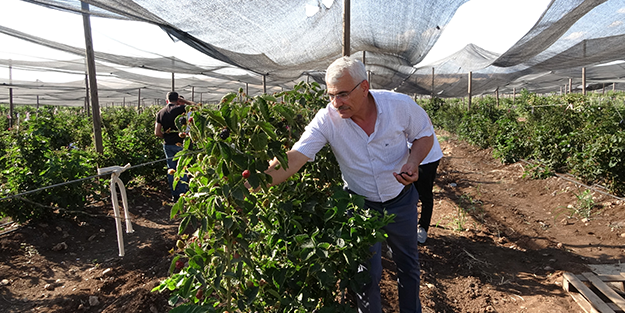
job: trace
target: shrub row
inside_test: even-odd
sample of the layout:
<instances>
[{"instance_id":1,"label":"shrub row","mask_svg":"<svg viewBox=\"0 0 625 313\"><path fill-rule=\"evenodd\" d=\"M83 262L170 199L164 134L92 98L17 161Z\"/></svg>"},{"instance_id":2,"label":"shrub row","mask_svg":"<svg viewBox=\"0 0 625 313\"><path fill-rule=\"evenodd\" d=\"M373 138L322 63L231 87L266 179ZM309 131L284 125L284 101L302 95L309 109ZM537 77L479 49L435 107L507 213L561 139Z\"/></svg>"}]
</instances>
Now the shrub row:
<instances>
[{"instance_id":1,"label":"shrub row","mask_svg":"<svg viewBox=\"0 0 625 313\"><path fill-rule=\"evenodd\" d=\"M455 134L461 139L483 148L491 147L495 157L506 163L512 163L524 159L533 161L541 165L542 170L536 170L537 177L552 172L569 173L586 183L596 183L603 184L613 193L620 195L625 193L625 138L623 116L625 112L623 106L625 94L611 92L605 95L591 94L587 96L576 94L543 96L524 91L515 99L508 98L500 99L498 106L494 97L475 98L470 108L458 99L436 99L419 101L429 114L434 125Z\"/></svg>"},{"instance_id":2,"label":"shrub row","mask_svg":"<svg viewBox=\"0 0 625 313\"><path fill-rule=\"evenodd\" d=\"M99 155L95 150L93 142L93 128L91 119L78 108L44 106L37 109L30 107L19 107L20 121L8 129L7 107L2 107L0 147L0 199L28 191L96 175L99 167L130 164L136 165L165 158L160 143L153 134L154 120L158 107L151 107L139 112L132 108L106 108L102 110L102 130L104 153ZM47 218L56 213L63 215L82 211L86 203L100 199L101 191L107 188L106 177L101 177L51 188L0 201L0 217L8 216L19 222L35 219ZM149 182L164 177L164 162L131 169L122 174L122 180L136 182L140 181Z\"/></svg>"}]
</instances>

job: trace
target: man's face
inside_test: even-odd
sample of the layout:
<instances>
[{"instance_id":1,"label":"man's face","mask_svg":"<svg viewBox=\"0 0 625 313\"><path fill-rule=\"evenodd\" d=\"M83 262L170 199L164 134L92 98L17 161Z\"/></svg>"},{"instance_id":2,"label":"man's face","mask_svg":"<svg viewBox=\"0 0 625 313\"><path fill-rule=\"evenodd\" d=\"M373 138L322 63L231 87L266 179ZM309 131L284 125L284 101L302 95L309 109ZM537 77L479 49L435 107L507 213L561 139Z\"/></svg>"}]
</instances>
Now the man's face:
<instances>
[{"instance_id":1,"label":"man's face","mask_svg":"<svg viewBox=\"0 0 625 313\"><path fill-rule=\"evenodd\" d=\"M349 74L345 73L339 80L337 84L327 84L327 93L329 96L333 106L342 118L349 118L361 111L365 104L367 92L367 82L363 81L355 83Z\"/></svg>"}]
</instances>

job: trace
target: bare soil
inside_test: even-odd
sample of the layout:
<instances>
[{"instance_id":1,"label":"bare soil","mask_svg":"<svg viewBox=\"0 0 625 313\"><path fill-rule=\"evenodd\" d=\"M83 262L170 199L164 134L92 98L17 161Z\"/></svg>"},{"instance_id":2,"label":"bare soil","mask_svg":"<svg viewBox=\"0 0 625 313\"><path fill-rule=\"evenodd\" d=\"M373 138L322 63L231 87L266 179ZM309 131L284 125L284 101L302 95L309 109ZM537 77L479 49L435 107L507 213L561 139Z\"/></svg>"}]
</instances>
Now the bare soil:
<instances>
[{"instance_id":1,"label":"bare soil","mask_svg":"<svg viewBox=\"0 0 625 313\"><path fill-rule=\"evenodd\" d=\"M505 165L492 157L492 151L476 148L441 132L439 138L445 156L440 164L435 189L435 207L428 240L419 248L422 274L420 295L424 312L584 312L562 288L563 272L581 273L589 270L590 264L618 264L625 261L625 203L618 198L603 194L600 189L589 189L573 181L566 175L539 180L522 177L528 164L522 162ZM149 292L166 277L171 258L169 252L178 237L176 221L170 221L166 185L128 189L134 233L124 234L125 256L119 257L111 203L102 203L86 208L88 214L71 220L61 219L32 223L13 228L9 224L0 227L0 312L167 312L172 308L166 303L169 295ZM385 312L398 312L395 269L391 260L384 257L385 267L382 288ZM590 217L585 219L574 211L580 204L579 196L588 189L594 195Z\"/></svg>"}]
</instances>

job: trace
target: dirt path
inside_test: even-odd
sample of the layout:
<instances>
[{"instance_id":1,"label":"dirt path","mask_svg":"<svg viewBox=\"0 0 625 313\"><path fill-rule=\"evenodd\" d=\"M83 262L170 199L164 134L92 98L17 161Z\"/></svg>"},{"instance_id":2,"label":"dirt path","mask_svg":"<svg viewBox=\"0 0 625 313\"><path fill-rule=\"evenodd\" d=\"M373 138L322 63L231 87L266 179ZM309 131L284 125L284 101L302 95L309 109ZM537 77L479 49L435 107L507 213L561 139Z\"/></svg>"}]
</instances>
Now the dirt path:
<instances>
[{"instance_id":1,"label":"dirt path","mask_svg":"<svg viewBox=\"0 0 625 313\"><path fill-rule=\"evenodd\" d=\"M438 312L584 312L561 287L562 273L567 272L579 273L590 270L587 265L625 262L625 206L622 201L596 193L591 218L585 219L571 213L568 205L577 206L584 189L564 179L555 177L544 180L523 179L524 163L504 165L491 157L491 151L478 149L440 133L439 137L445 156L441 163L435 189L436 202L429 238L420 248L422 270L421 297L425 313ZM0 237L0 312L168 312L167 295L149 292L166 276L171 259L168 251L175 245L177 225L169 219L169 206L165 204L164 185L128 191L135 234L124 234L126 254L122 259L118 255L112 209L107 203L87 209L92 215L70 220L54 220L26 225ZM384 260L390 270L385 271L382 286L386 312L398 312L396 286L392 262ZM52 249L63 242L59 249Z\"/></svg>"}]
</instances>

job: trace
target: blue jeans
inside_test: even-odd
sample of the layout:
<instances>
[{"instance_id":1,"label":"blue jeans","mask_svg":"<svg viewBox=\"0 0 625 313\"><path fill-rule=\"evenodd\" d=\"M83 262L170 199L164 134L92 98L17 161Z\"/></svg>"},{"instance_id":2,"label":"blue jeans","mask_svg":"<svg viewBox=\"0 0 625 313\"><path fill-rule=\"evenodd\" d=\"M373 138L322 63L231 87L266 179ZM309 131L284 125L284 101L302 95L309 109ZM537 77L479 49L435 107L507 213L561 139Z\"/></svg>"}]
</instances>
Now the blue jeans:
<instances>
[{"instance_id":1,"label":"blue jeans","mask_svg":"<svg viewBox=\"0 0 625 313\"><path fill-rule=\"evenodd\" d=\"M365 207L381 212L385 210L390 214L395 214L394 222L388 225L383 229L388 233L387 242L388 246L392 253L397 269L400 313L421 313L421 304L419 296L420 282L420 266L418 256L418 251L416 227L417 223L417 212L415 208L418 201L419 195L413 184L411 184L395 198L384 203L365 201ZM374 253L370 260L368 269L370 273L372 281L364 288L364 292L358 294L358 313L382 313L379 281L380 282L382 273L381 252L381 244L379 241L369 249Z\"/></svg>"},{"instance_id":2,"label":"blue jeans","mask_svg":"<svg viewBox=\"0 0 625 313\"><path fill-rule=\"evenodd\" d=\"M167 173L168 183L174 201L177 201L180 195L181 194L186 192L188 188L187 184L181 182L188 182L187 176L185 174L183 177L178 183L175 190L173 189L174 176ZM163 147L167 160L167 165L168 169L177 169L177 161L172 158L179 152L183 150L183 148L175 145L165 145L164 143Z\"/></svg>"}]
</instances>

